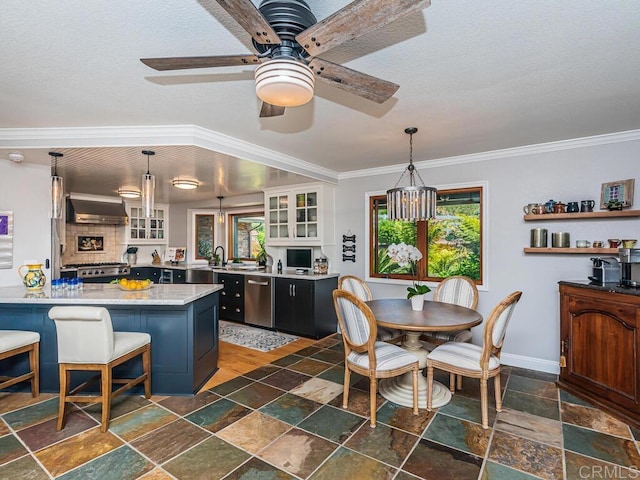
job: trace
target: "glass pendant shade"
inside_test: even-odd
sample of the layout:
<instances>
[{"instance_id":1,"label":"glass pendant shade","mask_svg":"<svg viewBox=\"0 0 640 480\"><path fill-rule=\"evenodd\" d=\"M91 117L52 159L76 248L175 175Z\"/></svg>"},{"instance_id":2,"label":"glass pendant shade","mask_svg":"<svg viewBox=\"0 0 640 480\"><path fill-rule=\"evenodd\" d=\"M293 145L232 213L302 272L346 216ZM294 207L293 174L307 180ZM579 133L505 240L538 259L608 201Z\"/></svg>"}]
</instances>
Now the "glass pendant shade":
<instances>
[{"instance_id":1,"label":"glass pendant shade","mask_svg":"<svg viewBox=\"0 0 640 480\"><path fill-rule=\"evenodd\" d=\"M219 211L217 215L217 221L219 224L223 224L225 220L224 215L224 213L222 209L222 199L225 197L221 196L218 196L219 204Z\"/></svg>"},{"instance_id":2,"label":"glass pendant shade","mask_svg":"<svg viewBox=\"0 0 640 480\"><path fill-rule=\"evenodd\" d=\"M437 193L437 188L425 186L423 181L413 164L413 145L412 138L413 134L417 132L417 128L413 127L406 128L404 132L410 135L410 163L404 171L395 186L387 191L387 218L390 220L413 221L421 221L434 219L436 215ZM399 187L400 183L407 172L409 179L409 186ZM416 185L416 175L423 185Z\"/></svg>"},{"instance_id":3,"label":"glass pendant shade","mask_svg":"<svg viewBox=\"0 0 640 480\"><path fill-rule=\"evenodd\" d=\"M51 217L55 219L63 218L62 216L64 205L64 190L63 179L57 173L57 160L65 155L61 153L52 151L48 153L51 157L53 165L53 172L51 178L51 186L50 190L51 198Z\"/></svg>"},{"instance_id":4,"label":"glass pendant shade","mask_svg":"<svg viewBox=\"0 0 640 480\"><path fill-rule=\"evenodd\" d=\"M261 64L255 71L255 82L256 94L260 99L268 104L285 107L293 107L302 105L313 99L315 80L314 74L308 66L298 61L283 59L274 59Z\"/></svg>"},{"instance_id":5,"label":"glass pendant shade","mask_svg":"<svg viewBox=\"0 0 640 480\"><path fill-rule=\"evenodd\" d=\"M154 217L155 178L156 177L150 174L149 163L150 156L156 155L154 151L144 150L141 153L147 156L147 172L142 177L141 196L143 213L146 218Z\"/></svg>"},{"instance_id":6,"label":"glass pendant shade","mask_svg":"<svg viewBox=\"0 0 640 480\"><path fill-rule=\"evenodd\" d=\"M64 203L64 192L63 179L59 176L55 175L51 177L51 196L52 206L51 217L57 219L62 218L62 214Z\"/></svg>"},{"instance_id":7,"label":"glass pendant shade","mask_svg":"<svg viewBox=\"0 0 640 480\"><path fill-rule=\"evenodd\" d=\"M143 212L145 217L149 218L154 216L154 206L155 184L155 176L148 173L143 175L142 180L141 196Z\"/></svg>"}]
</instances>

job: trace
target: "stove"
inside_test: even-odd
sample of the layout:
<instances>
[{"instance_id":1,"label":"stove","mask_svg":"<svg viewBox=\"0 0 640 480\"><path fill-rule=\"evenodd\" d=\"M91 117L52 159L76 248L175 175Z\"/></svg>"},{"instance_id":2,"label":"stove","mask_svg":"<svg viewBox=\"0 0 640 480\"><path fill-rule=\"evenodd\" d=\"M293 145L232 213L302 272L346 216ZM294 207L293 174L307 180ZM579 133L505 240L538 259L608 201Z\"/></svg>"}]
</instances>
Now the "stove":
<instances>
[{"instance_id":1,"label":"stove","mask_svg":"<svg viewBox=\"0 0 640 480\"><path fill-rule=\"evenodd\" d=\"M130 269L127 263L113 262L101 262L99 263L69 264L64 266L63 269L66 273L71 273L75 272L75 276L81 278L85 281L95 279L98 281L110 281L114 279L124 277L130 274Z\"/></svg>"}]
</instances>

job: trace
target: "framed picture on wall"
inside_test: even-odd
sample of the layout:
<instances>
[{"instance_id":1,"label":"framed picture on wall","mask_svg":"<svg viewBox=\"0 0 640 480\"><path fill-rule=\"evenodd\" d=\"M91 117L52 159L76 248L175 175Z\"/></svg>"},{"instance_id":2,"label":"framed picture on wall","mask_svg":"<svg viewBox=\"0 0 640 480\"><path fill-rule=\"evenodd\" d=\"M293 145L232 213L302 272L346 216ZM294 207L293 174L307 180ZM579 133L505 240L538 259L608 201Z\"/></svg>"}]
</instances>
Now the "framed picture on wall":
<instances>
[{"instance_id":1,"label":"framed picture on wall","mask_svg":"<svg viewBox=\"0 0 640 480\"><path fill-rule=\"evenodd\" d=\"M76 249L77 253L85 253L100 252L104 252L104 236L93 236L77 235L77 247Z\"/></svg>"},{"instance_id":2,"label":"framed picture on wall","mask_svg":"<svg viewBox=\"0 0 640 480\"><path fill-rule=\"evenodd\" d=\"M629 207L633 205L634 187L634 179L627 179L618 181L610 182L602 184L600 207L602 209L612 208L612 206L617 206L620 208Z\"/></svg>"}]
</instances>

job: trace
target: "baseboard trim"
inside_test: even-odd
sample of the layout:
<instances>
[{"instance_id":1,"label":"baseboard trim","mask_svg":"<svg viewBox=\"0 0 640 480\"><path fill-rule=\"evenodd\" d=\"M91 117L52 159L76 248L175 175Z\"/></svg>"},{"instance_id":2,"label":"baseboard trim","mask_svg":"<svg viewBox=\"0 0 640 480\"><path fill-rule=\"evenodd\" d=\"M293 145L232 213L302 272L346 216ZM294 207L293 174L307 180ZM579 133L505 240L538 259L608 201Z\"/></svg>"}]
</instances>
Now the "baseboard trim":
<instances>
[{"instance_id":1,"label":"baseboard trim","mask_svg":"<svg viewBox=\"0 0 640 480\"><path fill-rule=\"evenodd\" d=\"M511 366L533 370L554 374L559 374L560 372L559 363L557 362L547 360L519 355L506 353L502 353L501 358L501 364Z\"/></svg>"}]
</instances>

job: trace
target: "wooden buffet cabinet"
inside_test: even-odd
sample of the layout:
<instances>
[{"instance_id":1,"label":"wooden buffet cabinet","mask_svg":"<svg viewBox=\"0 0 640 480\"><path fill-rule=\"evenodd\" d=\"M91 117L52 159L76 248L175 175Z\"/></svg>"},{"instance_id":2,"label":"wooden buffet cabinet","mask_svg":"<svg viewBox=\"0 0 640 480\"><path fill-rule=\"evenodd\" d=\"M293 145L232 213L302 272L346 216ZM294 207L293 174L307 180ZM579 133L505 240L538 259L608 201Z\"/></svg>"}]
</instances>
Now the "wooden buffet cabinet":
<instances>
[{"instance_id":1,"label":"wooden buffet cabinet","mask_svg":"<svg viewBox=\"0 0 640 480\"><path fill-rule=\"evenodd\" d=\"M640 292L615 286L596 286L575 282L560 282L560 374L558 383L559 387L597 406L628 423L640 428Z\"/></svg>"}]
</instances>

